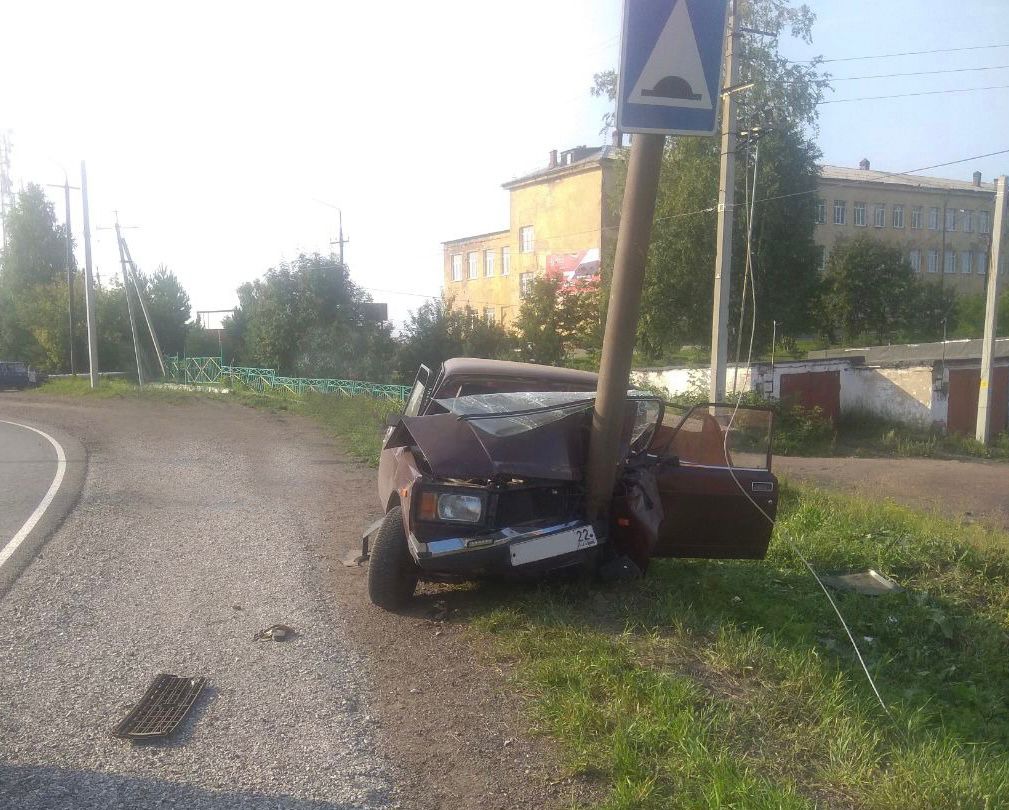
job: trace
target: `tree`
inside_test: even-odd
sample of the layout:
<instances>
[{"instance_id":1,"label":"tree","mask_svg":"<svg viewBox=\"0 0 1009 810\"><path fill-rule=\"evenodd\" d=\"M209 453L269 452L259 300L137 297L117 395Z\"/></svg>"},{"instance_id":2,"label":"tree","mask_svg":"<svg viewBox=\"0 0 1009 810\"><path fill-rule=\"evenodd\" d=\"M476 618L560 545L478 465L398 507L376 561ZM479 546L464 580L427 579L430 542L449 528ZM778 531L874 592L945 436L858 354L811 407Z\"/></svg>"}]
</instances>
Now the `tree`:
<instances>
[{"instance_id":1,"label":"tree","mask_svg":"<svg viewBox=\"0 0 1009 810\"><path fill-rule=\"evenodd\" d=\"M239 305L225 323L225 334L238 362L248 365L274 368L297 376L367 379L386 378L394 352L390 325L372 321L365 306L372 299L350 279L349 269L334 257L317 254L303 254L293 261L268 270L263 278L243 285L238 289Z\"/></svg>"},{"instance_id":2,"label":"tree","mask_svg":"<svg viewBox=\"0 0 1009 810\"><path fill-rule=\"evenodd\" d=\"M69 345L66 284L67 256L64 226L57 223L53 206L39 186L31 184L19 193L5 220L7 240L0 263L0 357L23 359L45 370L55 370L65 367ZM82 329L78 328L74 337L76 346L81 345Z\"/></svg>"},{"instance_id":3,"label":"tree","mask_svg":"<svg viewBox=\"0 0 1009 810\"><path fill-rule=\"evenodd\" d=\"M402 379L411 379L422 363L434 370L450 357L463 356L496 359L508 359L514 355L514 340L501 325L487 321L471 308L454 309L451 301L436 299L427 302L412 313L400 336L396 364Z\"/></svg>"},{"instance_id":4,"label":"tree","mask_svg":"<svg viewBox=\"0 0 1009 810\"><path fill-rule=\"evenodd\" d=\"M163 265L159 265L152 277L148 279L142 276L138 279L139 285L144 292L149 314L163 353L167 355L181 354L185 351L186 337L190 326L191 308L189 296L173 272Z\"/></svg>"},{"instance_id":5,"label":"tree","mask_svg":"<svg viewBox=\"0 0 1009 810\"><path fill-rule=\"evenodd\" d=\"M597 352L601 347L601 298L599 280L594 278L579 279L572 282L566 281L562 274L555 273L533 279L527 290L515 322L515 333L523 359L554 366L569 361L576 352Z\"/></svg>"},{"instance_id":6,"label":"tree","mask_svg":"<svg viewBox=\"0 0 1009 810\"><path fill-rule=\"evenodd\" d=\"M869 334L882 343L904 331L912 320L916 303L922 299L913 271L899 247L892 247L867 234L837 241L827 262L820 307L822 333L833 343L842 337L847 341L853 341Z\"/></svg>"},{"instance_id":7,"label":"tree","mask_svg":"<svg viewBox=\"0 0 1009 810\"><path fill-rule=\"evenodd\" d=\"M828 80L817 71L819 60L796 65L778 54L776 36L743 35L739 41L740 82L754 82L754 87L740 95L738 130L763 129L754 228L753 268L758 310L757 348L769 343L772 319L784 323L792 333L809 329L818 289L817 250L813 241L815 193L820 153L808 133L816 132L817 108ZM664 157L643 296L638 336L641 352L656 360L677 350L683 343L709 344L710 334L719 156L719 142L709 138L670 138ZM738 0L739 26L779 34L785 32L810 43L814 16L805 5L795 6L788 0ZM731 299L730 338L735 338L745 263L747 218L746 189L752 163L753 144L740 141L737 151ZM617 73L608 70L596 75L592 94L615 98ZM749 334L750 314L744 318L744 333Z\"/></svg>"},{"instance_id":8,"label":"tree","mask_svg":"<svg viewBox=\"0 0 1009 810\"><path fill-rule=\"evenodd\" d=\"M948 334L953 337L960 338L979 338L983 336L984 330L986 295L982 294L958 296L955 303L956 325L955 329L950 328ZM1005 290L999 296L997 306L997 337L1009 337L1009 290Z\"/></svg>"}]
</instances>

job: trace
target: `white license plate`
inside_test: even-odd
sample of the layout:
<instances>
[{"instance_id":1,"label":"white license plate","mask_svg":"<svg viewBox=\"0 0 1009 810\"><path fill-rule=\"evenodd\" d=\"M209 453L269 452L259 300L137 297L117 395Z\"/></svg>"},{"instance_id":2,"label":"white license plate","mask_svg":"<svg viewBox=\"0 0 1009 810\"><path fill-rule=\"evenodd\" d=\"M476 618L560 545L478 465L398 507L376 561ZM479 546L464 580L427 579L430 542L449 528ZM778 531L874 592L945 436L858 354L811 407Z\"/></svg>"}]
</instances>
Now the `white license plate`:
<instances>
[{"instance_id":1,"label":"white license plate","mask_svg":"<svg viewBox=\"0 0 1009 810\"><path fill-rule=\"evenodd\" d=\"M510 546L511 562L513 566L517 566L558 556L597 545L598 541L591 525L586 525L563 531L553 534L516 543Z\"/></svg>"}]
</instances>

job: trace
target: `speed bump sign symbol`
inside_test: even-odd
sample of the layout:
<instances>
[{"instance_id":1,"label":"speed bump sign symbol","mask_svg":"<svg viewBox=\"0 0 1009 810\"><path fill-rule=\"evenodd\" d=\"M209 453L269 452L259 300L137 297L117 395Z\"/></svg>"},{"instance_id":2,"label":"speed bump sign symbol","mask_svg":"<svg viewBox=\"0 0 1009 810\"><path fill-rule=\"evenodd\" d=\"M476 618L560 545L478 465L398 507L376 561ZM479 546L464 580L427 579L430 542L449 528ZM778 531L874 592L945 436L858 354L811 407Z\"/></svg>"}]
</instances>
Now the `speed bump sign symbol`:
<instances>
[{"instance_id":1,"label":"speed bump sign symbol","mask_svg":"<svg viewBox=\"0 0 1009 810\"><path fill-rule=\"evenodd\" d=\"M625 0L618 90L617 127L622 132L691 135L711 135L715 132L722 77L723 51L729 0Z\"/></svg>"}]
</instances>

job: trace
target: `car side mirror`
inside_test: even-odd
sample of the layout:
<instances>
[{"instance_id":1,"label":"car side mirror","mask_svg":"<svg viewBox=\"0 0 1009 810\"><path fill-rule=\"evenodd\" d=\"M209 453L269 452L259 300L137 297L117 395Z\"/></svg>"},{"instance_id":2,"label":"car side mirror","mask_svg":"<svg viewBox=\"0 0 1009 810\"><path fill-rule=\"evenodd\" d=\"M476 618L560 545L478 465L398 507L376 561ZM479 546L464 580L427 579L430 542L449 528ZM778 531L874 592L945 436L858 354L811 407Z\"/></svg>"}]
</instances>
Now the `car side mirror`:
<instances>
[{"instance_id":1,"label":"car side mirror","mask_svg":"<svg viewBox=\"0 0 1009 810\"><path fill-rule=\"evenodd\" d=\"M397 427L400 423L402 418L402 414L398 413L391 413L386 415L385 426L388 428L393 428Z\"/></svg>"}]
</instances>

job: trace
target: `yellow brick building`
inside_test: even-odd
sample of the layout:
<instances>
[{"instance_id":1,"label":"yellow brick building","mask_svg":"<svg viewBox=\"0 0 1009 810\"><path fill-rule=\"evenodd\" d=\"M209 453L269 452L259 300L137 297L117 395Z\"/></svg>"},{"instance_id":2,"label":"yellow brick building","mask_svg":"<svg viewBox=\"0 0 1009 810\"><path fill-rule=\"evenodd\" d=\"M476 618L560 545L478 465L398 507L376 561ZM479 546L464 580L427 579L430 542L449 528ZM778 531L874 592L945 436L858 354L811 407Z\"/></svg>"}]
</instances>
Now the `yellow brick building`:
<instances>
[{"instance_id":1,"label":"yellow brick building","mask_svg":"<svg viewBox=\"0 0 1009 810\"><path fill-rule=\"evenodd\" d=\"M838 239L866 233L903 249L914 269L926 280L941 282L962 294L980 294L984 292L994 208L994 184L982 182L980 173L975 173L972 181L895 174L871 170L869 160L862 160L858 169L825 165L821 171L814 238L823 250L824 262Z\"/></svg>"},{"instance_id":2,"label":"yellow brick building","mask_svg":"<svg viewBox=\"0 0 1009 810\"><path fill-rule=\"evenodd\" d=\"M468 305L488 319L508 324L517 316L527 281L548 271L584 275L599 271L601 261L611 256L617 233L619 201L615 199L617 161L621 150L616 145L597 148L579 147L560 153L552 150L547 167L502 184L510 194L509 229L444 242L444 297L457 309ZM895 174L871 170L867 159L857 169L824 165L819 182L814 239L821 248L823 264L838 240L865 233L902 248L920 277L942 282L962 294L984 293L994 207L994 184L982 182L978 172L971 181Z\"/></svg>"},{"instance_id":3,"label":"yellow brick building","mask_svg":"<svg viewBox=\"0 0 1009 810\"><path fill-rule=\"evenodd\" d=\"M594 148L582 146L559 153L552 150L547 167L502 184L510 195L509 229L451 240L444 243L444 296L455 308L470 307L492 320L508 324L516 317L529 280L550 270L581 277L598 274L602 257L612 255L611 243L616 239L616 221L612 199L619 146Z\"/></svg>"}]
</instances>

